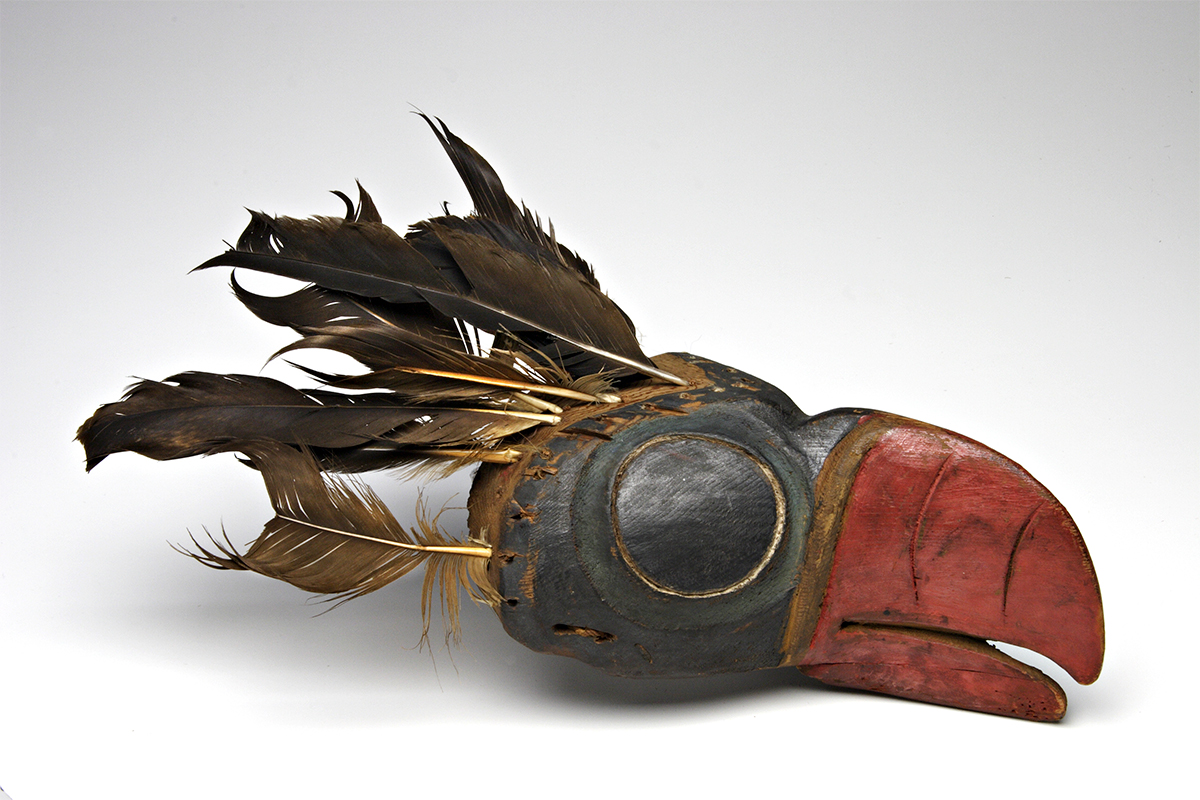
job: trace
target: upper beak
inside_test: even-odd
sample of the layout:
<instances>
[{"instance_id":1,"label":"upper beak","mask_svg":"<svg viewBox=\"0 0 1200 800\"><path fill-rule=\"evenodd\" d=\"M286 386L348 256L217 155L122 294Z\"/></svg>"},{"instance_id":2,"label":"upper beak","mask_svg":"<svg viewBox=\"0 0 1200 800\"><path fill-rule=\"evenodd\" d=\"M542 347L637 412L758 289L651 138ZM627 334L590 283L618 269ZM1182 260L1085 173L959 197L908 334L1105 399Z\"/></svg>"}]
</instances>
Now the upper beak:
<instances>
[{"instance_id":1,"label":"upper beak","mask_svg":"<svg viewBox=\"0 0 1200 800\"><path fill-rule=\"evenodd\" d=\"M1083 685L1097 679L1104 652L1103 617L1098 583L1087 549L1072 519L1056 499L1017 464L983 445L951 432L895 416L871 413L831 453L818 477L810 548L788 635L786 662L823 681L964 708L1040 720L1060 720L1067 705L1063 691L1051 678L989 646L988 640L1019 645L1047 656ZM823 600L800 596L824 589Z\"/></svg>"}]
</instances>

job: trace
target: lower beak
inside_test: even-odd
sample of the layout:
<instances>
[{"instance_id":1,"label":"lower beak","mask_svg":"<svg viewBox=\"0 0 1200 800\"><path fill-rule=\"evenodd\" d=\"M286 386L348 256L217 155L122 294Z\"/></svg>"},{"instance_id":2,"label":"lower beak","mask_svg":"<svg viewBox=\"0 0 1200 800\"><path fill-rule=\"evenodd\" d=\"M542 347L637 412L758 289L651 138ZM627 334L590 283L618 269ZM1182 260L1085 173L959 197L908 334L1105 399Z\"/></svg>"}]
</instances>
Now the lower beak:
<instances>
[{"instance_id":1,"label":"lower beak","mask_svg":"<svg viewBox=\"0 0 1200 800\"><path fill-rule=\"evenodd\" d=\"M784 660L821 681L970 709L1046 721L1061 719L1067 704L1062 688L1041 672L996 650L987 641L1005 642L1039 652L1057 663L1081 684L1092 683L1100 673L1104 648L1103 617L1098 583L1085 545L1070 515L1050 493L1012 460L958 434L888 414L869 414L832 452L817 481L813 536L806 564L829 577L809 584L825 588L814 619L792 625L793 649Z\"/></svg>"}]
</instances>

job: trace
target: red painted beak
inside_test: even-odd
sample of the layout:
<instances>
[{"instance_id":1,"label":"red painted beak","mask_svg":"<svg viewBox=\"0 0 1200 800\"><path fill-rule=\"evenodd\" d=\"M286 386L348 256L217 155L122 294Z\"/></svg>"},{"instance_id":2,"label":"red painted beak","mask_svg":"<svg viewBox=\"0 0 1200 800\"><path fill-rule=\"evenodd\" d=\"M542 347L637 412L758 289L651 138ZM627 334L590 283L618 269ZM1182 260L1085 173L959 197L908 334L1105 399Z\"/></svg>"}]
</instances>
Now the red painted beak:
<instances>
[{"instance_id":1,"label":"red painted beak","mask_svg":"<svg viewBox=\"0 0 1200 800\"><path fill-rule=\"evenodd\" d=\"M1081 684L1093 683L1101 669L1104 647L1103 618L1098 584L1087 549L1072 519L1056 499L1017 464L992 450L957 434L891 415L871 413L833 451L817 481L814 531L827 530L824 558L817 571L829 570L824 599L816 618L795 628L796 649L788 661L821 681L981 711L1047 721L1061 719L1067 706L1064 692L1051 678L987 645L988 640L1010 643L1041 653L1056 662ZM802 638L811 629L806 650Z\"/></svg>"}]
</instances>

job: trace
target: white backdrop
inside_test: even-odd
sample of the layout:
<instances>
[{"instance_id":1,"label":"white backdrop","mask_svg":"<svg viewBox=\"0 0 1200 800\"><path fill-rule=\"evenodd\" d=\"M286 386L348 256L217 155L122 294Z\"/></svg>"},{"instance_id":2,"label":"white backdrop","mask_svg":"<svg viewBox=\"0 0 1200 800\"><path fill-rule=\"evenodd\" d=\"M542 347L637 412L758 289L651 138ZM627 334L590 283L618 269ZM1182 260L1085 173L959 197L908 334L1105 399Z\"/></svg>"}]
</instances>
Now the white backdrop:
<instances>
[{"instance_id":1,"label":"white backdrop","mask_svg":"<svg viewBox=\"0 0 1200 800\"><path fill-rule=\"evenodd\" d=\"M2 138L3 506L0 531L0 785L14 798L197 798L453 796L491 792L536 797L603 793L942 794L967 785L974 796L1168 790L1195 756L1196 583L1200 236L1198 232L1198 4L387 4L3 4L0 77ZM734 364L783 388L809 413L846 405L875 407L956 429L1018 460L1061 499L1082 528L1101 580L1108 626L1108 659L1098 684L1081 688L1051 664L1071 701L1063 724L1041 725L827 688L786 671L685 681L624 682L511 642L488 609L468 609L464 649L419 653L419 581L412 578L324 615L296 589L254 576L203 570L166 545L223 524L237 542L253 537L270 512L259 480L228 457L161 464L125 454L85 476L74 428L135 377L160 378L185 369L252 372L292 335L251 318L217 272L187 275L245 226L244 205L282 214L340 213L334 190L362 180L393 227L470 204L414 106L441 117L494 164L513 195L554 220L559 237L594 263L603 285L639 325L647 353L682 349ZM428 490L433 501L466 496L467 476ZM399 514L413 504L414 488L396 485L387 497Z\"/></svg>"}]
</instances>

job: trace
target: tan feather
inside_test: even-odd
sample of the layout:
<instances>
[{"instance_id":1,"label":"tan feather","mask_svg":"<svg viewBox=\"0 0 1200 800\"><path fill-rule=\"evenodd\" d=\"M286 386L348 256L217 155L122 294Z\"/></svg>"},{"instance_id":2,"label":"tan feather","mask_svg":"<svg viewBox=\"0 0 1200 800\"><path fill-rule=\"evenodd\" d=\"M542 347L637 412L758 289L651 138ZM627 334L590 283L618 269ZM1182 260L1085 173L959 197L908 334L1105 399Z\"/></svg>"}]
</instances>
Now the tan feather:
<instances>
[{"instance_id":1,"label":"tan feather","mask_svg":"<svg viewBox=\"0 0 1200 800\"><path fill-rule=\"evenodd\" d=\"M499 599L486 577L486 566L492 550L485 545L452 539L437 526L438 515L430 519L423 504L418 505L417 527L405 530L371 489L360 482L322 474L315 458L310 453L275 442L259 441L239 444L238 448L262 474L276 515L243 553L225 538L224 544L210 535L216 553L195 542L199 552L184 551L205 565L219 569L247 570L282 580L303 589L345 600L375 591L424 563L428 565L422 598L423 640L427 637L433 589L441 588L443 613L450 628L447 636L458 639L459 587L465 587L472 599L493 604ZM472 569L470 561L484 565Z\"/></svg>"}]
</instances>

